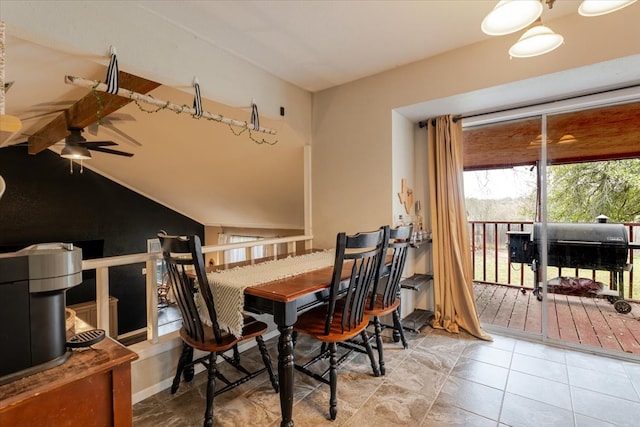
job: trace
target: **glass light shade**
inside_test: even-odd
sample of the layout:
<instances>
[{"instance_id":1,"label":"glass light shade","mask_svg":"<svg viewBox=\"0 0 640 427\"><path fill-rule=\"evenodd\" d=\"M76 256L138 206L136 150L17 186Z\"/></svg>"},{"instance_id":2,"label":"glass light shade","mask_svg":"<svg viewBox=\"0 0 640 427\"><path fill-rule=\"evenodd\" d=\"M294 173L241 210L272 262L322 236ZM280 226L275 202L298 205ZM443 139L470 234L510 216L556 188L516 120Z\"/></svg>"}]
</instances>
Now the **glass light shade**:
<instances>
[{"instance_id":1,"label":"glass light shade","mask_svg":"<svg viewBox=\"0 0 640 427\"><path fill-rule=\"evenodd\" d=\"M522 29L528 26L536 20L542 14L543 6L540 0L500 0L491 12L482 21L481 28L483 32L489 35L505 35Z\"/></svg>"},{"instance_id":2,"label":"glass light shade","mask_svg":"<svg viewBox=\"0 0 640 427\"><path fill-rule=\"evenodd\" d=\"M514 45L509 50L509 55L512 57L529 57L541 55L549 52L560 46L564 40L563 36L555 33L550 29L543 25L538 25L526 31Z\"/></svg>"},{"instance_id":3,"label":"glass light shade","mask_svg":"<svg viewBox=\"0 0 640 427\"><path fill-rule=\"evenodd\" d=\"M86 160L91 159L91 154L87 148L75 145L66 144L62 150L60 156L67 159L76 160Z\"/></svg>"},{"instance_id":4,"label":"glass light shade","mask_svg":"<svg viewBox=\"0 0 640 427\"><path fill-rule=\"evenodd\" d=\"M602 15L617 11L636 2L638 0L584 0L580 5L578 11L580 15L590 17Z\"/></svg>"}]
</instances>

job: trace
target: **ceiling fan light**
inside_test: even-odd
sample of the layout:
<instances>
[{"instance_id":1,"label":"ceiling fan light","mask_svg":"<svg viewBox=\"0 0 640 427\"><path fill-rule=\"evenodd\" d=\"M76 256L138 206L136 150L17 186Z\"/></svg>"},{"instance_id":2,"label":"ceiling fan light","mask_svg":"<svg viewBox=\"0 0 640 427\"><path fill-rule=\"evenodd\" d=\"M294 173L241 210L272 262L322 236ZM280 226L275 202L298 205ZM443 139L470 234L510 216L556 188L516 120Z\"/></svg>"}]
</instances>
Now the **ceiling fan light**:
<instances>
[{"instance_id":1,"label":"ceiling fan light","mask_svg":"<svg viewBox=\"0 0 640 427\"><path fill-rule=\"evenodd\" d=\"M91 154L87 148L75 145L66 144L62 150L60 154L61 157L72 160L86 160L91 159Z\"/></svg>"},{"instance_id":2,"label":"ceiling fan light","mask_svg":"<svg viewBox=\"0 0 640 427\"><path fill-rule=\"evenodd\" d=\"M540 0L500 0L494 8L483 20L481 26L482 31L489 35L503 35L512 33L522 29L528 26L541 16L543 10L543 6Z\"/></svg>"},{"instance_id":3,"label":"ceiling fan light","mask_svg":"<svg viewBox=\"0 0 640 427\"><path fill-rule=\"evenodd\" d=\"M588 17L599 16L617 11L636 2L638 0L584 0L580 5L578 11L580 15Z\"/></svg>"},{"instance_id":4,"label":"ceiling fan light","mask_svg":"<svg viewBox=\"0 0 640 427\"><path fill-rule=\"evenodd\" d=\"M513 44L509 50L509 55L512 57L518 57L520 58L538 56L549 52L560 46L564 40L563 36L555 33L549 28L543 25L538 25L526 31L514 45Z\"/></svg>"}]
</instances>

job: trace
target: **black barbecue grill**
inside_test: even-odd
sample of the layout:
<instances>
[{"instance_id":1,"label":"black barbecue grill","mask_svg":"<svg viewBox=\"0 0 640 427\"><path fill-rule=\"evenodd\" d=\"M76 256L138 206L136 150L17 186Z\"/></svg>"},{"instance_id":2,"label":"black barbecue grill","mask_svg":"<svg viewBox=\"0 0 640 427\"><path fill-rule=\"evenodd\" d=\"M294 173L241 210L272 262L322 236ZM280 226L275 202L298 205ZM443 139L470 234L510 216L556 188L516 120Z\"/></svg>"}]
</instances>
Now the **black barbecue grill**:
<instances>
[{"instance_id":1,"label":"black barbecue grill","mask_svg":"<svg viewBox=\"0 0 640 427\"><path fill-rule=\"evenodd\" d=\"M631 269L631 264L626 263L630 245L628 241L627 230L623 224L605 223L546 223L546 249L548 266L597 270L606 270L613 273L612 289L617 287L617 292L602 292L597 295L607 297L617 311L623 313L628 313L632 308L624 299L623 272ZM509 238L509 257L511 263L525 263L530 265L534 273L534 293L539 301L543 299L539 288L538 269L541 263L541 257L544 249L542 243L544 223L534 223L533 232L521 231L511 231L507 233Z\"/></svg>"}]
</instances>

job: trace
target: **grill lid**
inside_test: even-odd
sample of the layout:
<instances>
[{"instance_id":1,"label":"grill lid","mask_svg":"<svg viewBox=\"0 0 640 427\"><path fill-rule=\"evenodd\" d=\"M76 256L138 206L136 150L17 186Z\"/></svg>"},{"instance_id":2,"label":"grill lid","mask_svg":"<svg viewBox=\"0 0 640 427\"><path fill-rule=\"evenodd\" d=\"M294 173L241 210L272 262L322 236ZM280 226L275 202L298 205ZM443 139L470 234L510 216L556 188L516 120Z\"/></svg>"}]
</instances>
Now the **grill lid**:
<instances>
[{"instance_id":1,"label":"grill lid","mask_svg":"<svg viewBox=\"0 0 640 427\"><path fill-rule=\"evenodd\" d=\"M627 231L623 224L605 223L547 223L547 240L550 244L554 243L572 245L602 245L610 247L627 247L628 243ZM534 223L533 240L540 243L542 233L543 223Z\"/></svg>"},{"instance_id":2,"label":"grill lid","mask_svg":"<svg viewBox=\"0 0 640 427\"><path fill-rule=\"evenodd\" d=\"M546 228L547 234L547 264L551 266L609 270L619 270L627 268L626 259L628 251L628 241L626 227L622 224L596 223L548 223ZM542 238L543 224L535 223L533 233L533 238L535 245L535 256L539 261L541 253L545 250L542 246Z\"/></svg>"}]
</instances>

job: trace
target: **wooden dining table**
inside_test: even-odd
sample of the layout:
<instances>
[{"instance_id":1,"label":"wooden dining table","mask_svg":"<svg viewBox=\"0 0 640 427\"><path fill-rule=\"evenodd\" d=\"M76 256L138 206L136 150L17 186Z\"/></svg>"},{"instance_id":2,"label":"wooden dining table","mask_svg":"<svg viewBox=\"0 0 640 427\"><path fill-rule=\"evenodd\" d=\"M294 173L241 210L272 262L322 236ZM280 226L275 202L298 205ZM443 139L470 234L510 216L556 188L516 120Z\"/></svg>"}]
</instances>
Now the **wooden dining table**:
<instances>
[{"instance_id":1,"label":"wooden dining table","mask_svg":"<svg viewBox=\"0 0 640 427\"><path fill-rule=\"evenodd\" d=\"M293 326L297 322L298 314L320 304L328 298L333 272L333 266L329 266L285 278L246 287L244 291L244 307L246 311L259 314L271 314L280 333L278 344L278 374L280 386L281 427L294 427L293 414L294 376L294 348L292 336ZM347 280L350 275L351 263L345 263L341 277ZM314 252L314 250L305 250L294 255L301 255ZM249 265L249 262L235 263L233 267ZM254 260L254 264L263 260Z\"/></svg>"}]
</instances>

